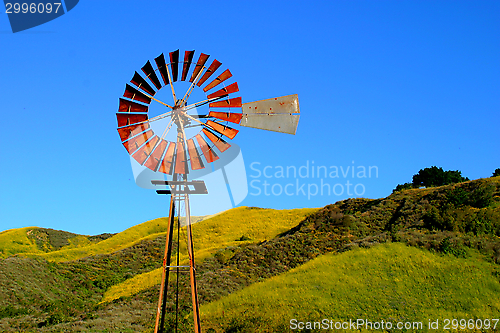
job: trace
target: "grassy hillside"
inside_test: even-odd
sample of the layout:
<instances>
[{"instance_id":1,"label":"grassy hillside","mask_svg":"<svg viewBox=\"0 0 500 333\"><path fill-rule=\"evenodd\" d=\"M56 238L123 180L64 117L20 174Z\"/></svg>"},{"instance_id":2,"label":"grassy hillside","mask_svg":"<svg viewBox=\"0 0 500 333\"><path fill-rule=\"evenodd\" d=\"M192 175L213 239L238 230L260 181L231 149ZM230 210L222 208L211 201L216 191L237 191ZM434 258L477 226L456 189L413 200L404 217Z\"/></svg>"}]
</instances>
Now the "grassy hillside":
<instances>
[{"instance_id":1,"label":"grassy hillside","mask_svg":"<svg viewBox=\"0 0 500 333\"><path fill-rule=\"evenodd\" d=\"M206 305L201 308L204 328L208 331L213 328L216 332L290 332L290 320L294 318L303 322L319 322L323 319L343 322L359 318L378 321L406 322L422 322L426 327L428 319L449 318L498 318L500 311L500 268L476 258L462 259L434 254L398 243L390 243L367 249L360 248L338 255L329 254L323 255L291 271L251 286L215 302Z\"/></svg>"},{"instance_id":2,"label":"grassy hillside","mask_svg":"<svg viewBox=\"0 0 500 333\"><path fill-rule=\"evenodd\" d=\"M74 260L89 256L101 254L106 254L121 250L134 245L145 239L150 239L154 238L165 231L165 224L166 218L158 218L132 227L109 238L97 243L81 247L63 249L43 254L43 257L48 260L58 262Z\"/></svg>"},{"instance_id":3,"label":"grassy hillside","mask_svg":"<svg viewBox=\"0 0 500 333\"><path fill-rule=\"evenodd\" d=\"M0 255L5 258L13 254L21 254L41 256L50 261L60 262L74 260L93 255L106 254L121 250L148 239L152 239L165 234L166 228L166 218L158 218L129 228L124 231L114 235L108 234L96 236L84 236L55 230L32 227L8 230L0 233ZM276 233L283 232L296 224L307 215L318 209L275 210L247 207L239 207L207 219L206 223L198 223L193 225L193 234L195 238L195 249L199 251L214 251L235 241L258 241L274 237ZM241 223L240 225L234 224L238 219Z\"/></svg>"},{"instance_id":4,"label":"grassy hillside","mask_svg":"<svg viewBox=\"0 0 500 333\"><path fill-rule=\"evenodd\" d=\"M31 230L15 229L7 234L25 238L25 243L32 246L24 248L19 253L31 252L28 258L7 258L0 267L0 275L4 273L0 289L6 297L0 299L0 330L18 327L27 329L34 326L40 331L58 330L62 324L76 320L93 321L94 307L99 303L106 303L119 298L123 299L149 289L156 289L160 279L159 270L162 258L166 225L164 219L157 219L139 225L94 244L88 244L83 238L80 243L84 246L71 248L67 244L58 250L44 253L26 235ZM271 238L297 224L307 215L319 209L273 210L241 207L216 216L193 226L196 248L196 256L198 264L218 250L232 244L246 244ZM241 225L231 228L232 221L238 221ZM99 320L95 320L102 327L108 327ZM156 293L148 302L152 306ZM76 234L68 240L78 239ZM12 237L6 239L12 244ZM121 318L126 323L128 318ZM183 237L186 231L181 231Z\"/></svg>"},{"instance_id":5,"label":"grassy hillside","mask_svg":"<svg viewBox=\"0 0 500 333\"><path fill-rule=\"evenodd\" d=\"M310 209L278 210L247 207L239 207L228 211L206 220L202 223L194 224L192 228L197 263L201 262L221 249L232 246L264 241L272 238L296 225L308 215L319 209ZM102 302L108 302L118 298L130 296L155 285L161 280L161 269L134 276L134 277L112 287L105 293ZM182 265L187 264L186 251L185 246L181 246L181 252L185 255L181 255ZM181 229L182 238L186 239L185 230Z\"/></svg>"},{"instance_id":6,"label":"grassy hillside","mask_svg":"<svg viewBox=\"0 0 500 333\"><path fill-rule=\"evenodd\" d=\"M500 177L420 190L412 190L396 193L384 199L349 199L325 207L314 214L310 215L295 227L273 239L264 242L226 248L217 252L213 257L209 258L198 268L200 285L199 292L201 301L209 302L263 280L286 272L326 253L341 253L357 247L369 248L381 243L394 242L401 242L440 254L451 254L458 258L469 258L479 251L485 260L500 263L499 212L499 199ZM455 195L462 190L483 199L485 203L474 207L468 202L455 203ZM451 224L445 227L436 227L431 220L433 210L454 216ZM466 230L463 226L472 226L480 223L487 225L485 229ZM189 308L189 295L185 294L182 299L186 312ZM218 282L221 287L217 290L212 285ZM189 327L189 316L187 321L183 323ZM487 216L481 220L476 217ZM476 206L477 201L471 203Z\"/></svg>"},{"instance_id":7,"label":"grassy hillside","mask_svg":"<svg viewBox=\"0 0 500 333\"><path fill-rule=\"evenodd\" d=\"M13 229L0 232L0 258L6 258L15 254L36 254L38 255L54 251L90 246L112 236L112 234L103 234L95 236L89 236L79 235L64 231L34 227L24 227L26 228Z\"/></svg>"},{"instance_id":8,"label":"grassy hillside","mask_svg":"<svg viewBox=\"0 0 500 333\"><path fill-rule=\"evenodd\" d=\"M24 228L14 229L0 232L0 258L6 258L10 256L15 254L26 253L39 253L41 252L36 245L34 241L33 243L28 237L28 234L36 227L28 227Z\"/></svg>"},{"instance_id":9,"label":"grassy hillside","mask_svg":"<svg viewBox=\"0 0 500 333\"><path fill-rule=\"evenodd\" d=\"M240 207L202 221L193 226L196 251L199 299L204 309L206 324L218 332L262 331L266 327L282 330L284 324L268 316L271 308L286 317L288 307L311 320L330 313L319 309L337 297L331 294L323 300L314 290L354 286L363 296L370 285L366 273L373 276L372 290L390 295L390 300L368 301L374 306L357 309L368 318L376 318L377 313L414 318L419 308L436 306L436 311L475 314L467 306L481 309L475 302L488 302L488 289L498 292L500 253L500 176L434 188L403 190L382 199L349 199L318 209L280 211L246 207ZM165 221L157 218L110 237L105 235L100 239L60 232L26 228L0 233L0 246L5 256L17 253L32 253L27 257L15 256L0 260L0 303L0 332L57 332L66 331L97 332L151 332L159 288L159 275L165 239ZM179 299L181 332L191 331L192 321L189 282L185 275L180 279ZM305 302L299 307L273 301L261 286L268 281L274 284L278 293L288 302L287 290ZM467 281L485 281L490 274L493 278L482 296L475 296ZM251 307L246 318L256 324L239 329L239 301ZM245 289L256 288L270 303L258 308ZM171 296L167 303L167 331L173 327L175 305ZM325 276L350 280L350 285L332 284L335 278L322 287L316 279ZM351 270L360 272L356 276L322 269L343 264ZM315 263L318 257L320 275L314 277L307 265ZM356 302L347 298L344 303L337 301L346 310ZM444 286L448 286L446 298L436 298ZM442 270L453 272L457 280L442 275ZM382 251L401 251L393 259ZM281 283L292 286L283 292L277 286ZM285 279L292 272L296 280L295 284ZM404 289L421 290L420 294L405 293ZM318 309L310 300L318 296ZM493 301L490 310L499 310ZM185 239L185 231L181 229L181 239ZM463 287L457 282L464 276Z\"/></svg>"}]
</instances>

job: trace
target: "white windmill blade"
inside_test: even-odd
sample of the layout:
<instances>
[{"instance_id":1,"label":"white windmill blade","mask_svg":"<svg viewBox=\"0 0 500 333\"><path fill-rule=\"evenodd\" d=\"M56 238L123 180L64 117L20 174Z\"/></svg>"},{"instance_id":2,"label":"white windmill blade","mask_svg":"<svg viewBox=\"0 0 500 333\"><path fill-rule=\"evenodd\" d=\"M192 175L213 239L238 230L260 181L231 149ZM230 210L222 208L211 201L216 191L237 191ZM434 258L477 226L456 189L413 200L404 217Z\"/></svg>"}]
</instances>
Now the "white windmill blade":
<instances>
[{"instance_id":1,"label":"white windmill blade","mask_svg":"<svg viewBox=\"0 0 500 333\"><path fill-rule=\"evenodd\" d=\"M298 124L300 114L298 99L298 94L279 97L252 102L242 104L243 113L240 125L242 126L290 134L295 134Z\"/></svg>"}]
</instances>

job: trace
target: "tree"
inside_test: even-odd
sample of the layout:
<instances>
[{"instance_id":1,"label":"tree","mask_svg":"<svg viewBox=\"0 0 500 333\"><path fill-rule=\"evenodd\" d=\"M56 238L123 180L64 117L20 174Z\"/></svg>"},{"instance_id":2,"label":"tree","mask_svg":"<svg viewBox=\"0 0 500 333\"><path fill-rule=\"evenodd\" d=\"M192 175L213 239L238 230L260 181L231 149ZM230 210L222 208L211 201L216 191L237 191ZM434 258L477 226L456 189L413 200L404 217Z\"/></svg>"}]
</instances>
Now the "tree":
<instances>
[{"instance_id":1,"label":"tree","mask_svg":"<svg viewBox=\"0 0 500 333\"><path fill-rule=\"evenodd\" d=\"M403 184L398 184L395 189L394 188L392 193L393 193L407 189L409 189L413 188L413 184L411 183L405 183Z\"/></svg>"},{"instance_id":2,"label":"tree","mask_svg":"<svg viewBox=\"0 0 500 333\"><path fill-rule=\"evenodd\" d=\"M441 166L440 168L433 166L429 168L421 169L418 173L414 175L412 179L412 183L414 187L419 187L423 186L428 187L435 186L439 186L467 181L470 179L462 177L462 176L460 171L444 171Z\"/></svg>"},{"instance_id":3,"label":"tree","mask_svg":"<svg viewBox=\"0 0 500 333\"><path fill-rule=\"evenodd\" d=\"M500 168L497 168L494 172L492 176L493 177L500 176Z\"/></svg>"},{"instance_id":4,"label":"tree","mask_svg":"<svg viewBox=\"0 0 500 333\"><path fill-rule=\"evenodd\" d=\"M466 177L462 177L461 172L457 170L455 171L451 171L451 170L445 172L445 181L443 185L451 184L456 183L465 182L463 181L468 181L470 180ZM439 186L441 185L436 185Z\"/></svg>"}]
</instances>

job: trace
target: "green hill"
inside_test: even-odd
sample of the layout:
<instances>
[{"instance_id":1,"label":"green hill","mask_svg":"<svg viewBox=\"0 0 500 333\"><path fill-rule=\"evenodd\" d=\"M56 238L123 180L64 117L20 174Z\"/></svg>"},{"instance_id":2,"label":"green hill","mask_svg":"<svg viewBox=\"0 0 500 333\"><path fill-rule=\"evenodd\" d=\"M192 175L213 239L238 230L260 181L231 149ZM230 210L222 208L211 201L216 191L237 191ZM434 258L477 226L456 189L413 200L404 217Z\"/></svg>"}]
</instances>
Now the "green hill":
<instances>
[{"instance_id":1,"label":"green hill","mask_svg":"<svg viewBox=\"0 0 500 333\"><path fill-rule=\"evenodd\" d=\"M0 252L4 258L14 254L32 255L41 256L50 261L60 262L75 260L93 255L106 254L127 248L148 239L152 239L165 234L166 230L166 218L158 218L129 228L117 234L106 234L95 236L84 236L56 230L32 227L8 230L0 233ZM274 237L276 233L282 232L293 226L308 214L318 209L308 209L278 210L249 207L239 207L206 219L206 223L198 223L193 225L193 234L196 240L195 245L196 250L203 251L215 250L242 239L257 241ZM234 224L237 220L241 221L240 225Z\"/></svg>"},{"instance_id":2,"label":"green hill","mask_svg":"<svg viewBox=\"0 0 500 333\"><path fill-rule=\"evenodd\" d=\"M490 300L491 292L498 292L500 253L500 176L433 188L403 190L381 199L347 199L320 209L280 210L240 207L193 224L196 253L199 300L202 305L204 325L218 332L290 331L283 318L292 314L315 321L323 315L339 320L359 313L371 319L395 316L417 320L430 312L418 310L427 307L442 315L476 315L478 309L486 315L498 310L498 303ZM84 236L33 227L0 232L0 247L4 259L0 259L0 326L0 331L11 332L151 332L159 289L159 276L165 239L165 220L157 219L140 224L115 235ZM187 277L182 275L179 294L181 332L192 331L191 302ZM368 305L360 309L353 298L337 299L340 294L367 295L369 286L378 295L364 303ZM168 298L167 331L173 329L175 302ZM267 304L261 304L252 295L261 295ZM480 281L479 289L474 289L469 281ZM271 310L283 316L279 320L273 319ZM332 293L317 294L330 288ZM448 296L438 297L444 289ZM246 317L251 325L240 322ZM185 237L185 230L181 229L181 238ZM485 301L489 308L480 307ZM294 297L301 301L294 304ZM338 266L344 270L331 269Z\"/></svg>"},{"instance_id":3,"label":"green hill","mask_svg":"<svg viewBox=\"0 0 500 333\"><path fill-rule=\"evenodd\" d=\"M6 258L12 255L19 254L35 254L40 255L50 252L76 248L90 246L114 235L110 234L103 234L95 236L89 236L79 235L64 231L34 227L24 227L26 228L13 229L0 232L0 258Z\"/></svg>"},{"instance_id":4,"label":"green hill","mask_svg":"<svg viewBox=\"0 0 500 333\"><path fill-rule=\"evenodd\" d=\"M373 322L390 321L395 329L398 322L422 322L426 332L429 319L457 318L461 319L498 318L500 311L500 269L494 265L475 258L464 259L438 255L399 243L390 243L367 249L359 248L339 255L325 254L297 268L283 274L252 285L215 302L207 304L201 308L204 329L213 329L217 332L288 332L300 322L319 322L315 331L320 332L326 318L330 329L330 321L342 323L361 319ZM359 328L370 328L360 323Z\"/></svg>"},{"instance_id":5,"label":"green hill","mask_svg":"<svg viewBox=\"0 0 500 333\"><path fill-rule=\"evenodd\" d=\"M0 232L0 258L6 258L12 255L23 253L41 253L40 249L36 246L35 242L31 241L28 237L30 233L36 227L27 227L25 228L13 229Z\"/></svg>"},{"instance_id":6,"label":"green hill","mask_svg":"<svg viewBox=\"0 0 500 333\"><path fill-rule=\"evenodd\" d=\"M283 210L263 209L252 207L239 207L225 212L198 224L192 226L195 243L196 259L198 263L222 249L229 247L263 241L272 238L296 225L308 215L319 210L317 209L305 209ZM122 297L129 296L153 286L161 280L161 269L159 269L138 275L112 287L105 293L102 302L107 302ZM185 254L181 256L182 264L187 264L186 249L181 246L181 252ZM182 229L182 237L187 237Z\"/></svg>"}]
</instances>

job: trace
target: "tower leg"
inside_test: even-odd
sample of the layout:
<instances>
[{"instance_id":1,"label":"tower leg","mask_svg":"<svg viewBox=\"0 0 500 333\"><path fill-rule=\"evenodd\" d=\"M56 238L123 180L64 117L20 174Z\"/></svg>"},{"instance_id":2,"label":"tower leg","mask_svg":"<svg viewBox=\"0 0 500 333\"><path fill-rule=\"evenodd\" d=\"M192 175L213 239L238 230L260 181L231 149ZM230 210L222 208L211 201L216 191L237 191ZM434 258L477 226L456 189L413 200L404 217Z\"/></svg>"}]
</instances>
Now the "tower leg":
<instances>
[{"instance_id":1,"label":"tower leg","mask_svg":"<svg viewBox=\"0 0 500 333\"><path fill-rule=\"evenodd\" d=\"M194 323L195 333L201 333L201 328L198 299L197 290L195 264L194 253L194 249L192 236L192 232L190 218L189 195L186 195L185 198L186 215L186 219L187 239L188 243L187 245L190 263L190 275L191 289L193 308Z\"/></svg>"},{"instance_id":2,"label":"tower leg","mask_svg":"<svg viewBox=\"0 0 500 333\"><path fill-rule=\"evenodd\" d=\"M171 195L169 214L167 231L165 249L163 260L162 280L160 290L158 304L157 309L155 326L154 333L163 332L165 317L166 298L168 290L168 282L169 278L170 264L172 249L173 228L174 224L175 208L174 199L175 201L174 195Z\"/></svg>"}]
</instances>

